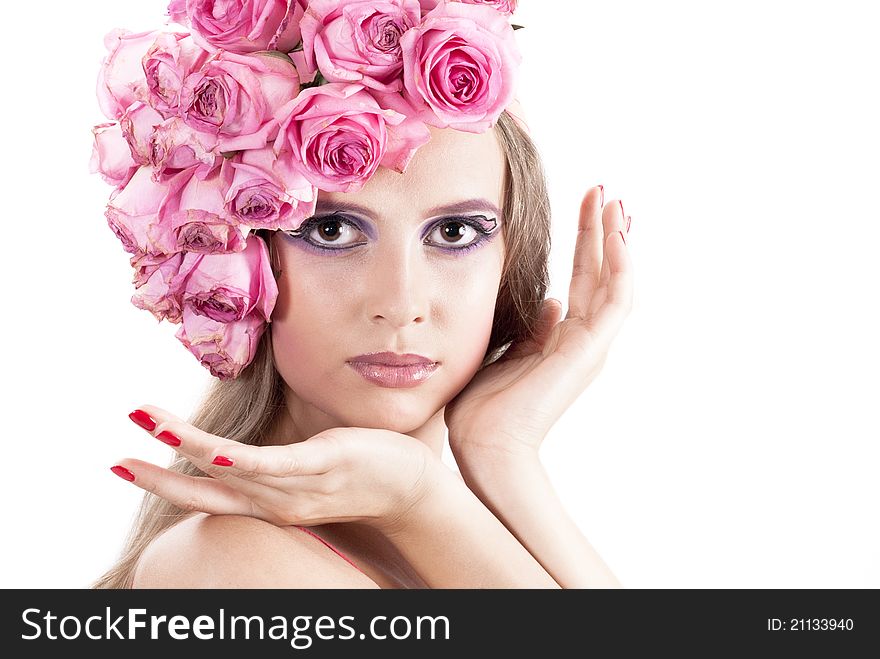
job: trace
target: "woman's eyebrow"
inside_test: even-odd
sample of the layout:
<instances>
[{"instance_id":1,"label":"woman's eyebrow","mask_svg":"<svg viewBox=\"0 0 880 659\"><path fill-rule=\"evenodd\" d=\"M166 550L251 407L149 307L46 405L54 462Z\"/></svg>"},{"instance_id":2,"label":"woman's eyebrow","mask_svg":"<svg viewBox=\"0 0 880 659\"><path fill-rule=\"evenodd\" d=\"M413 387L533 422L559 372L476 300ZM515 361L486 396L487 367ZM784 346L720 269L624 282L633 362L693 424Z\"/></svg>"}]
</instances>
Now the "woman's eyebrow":
<instances>
[{"instance_id":1,"label":"woman's eyebrow","mask_svg":"<svg viewBox=\"0 0 880 659\"><path fill-rule=\"evenodd\" d=\"M432 216L448 214L464 213L489 210L499 218L502 214L495 204L485 199L472 199L435 207L429 210L427 215ZM373 217L374 213L370 209L360 205L345 201L317 200L315 214L326 212L348 211L361 214L368 217Z\"/></svg>"},{"instance_id":2,"label":"woman's eyebrow","mask_svg":"<svg viewBox=\"0 0 880 659\"><path fill-rule=\"evenodd\" d=\"M491 202L485 199L472 199L470 200L440 206L433 208L428 211L428 215L434 215L464 213L489 210L499 218L502 214L500 209Z\"/></svg>"}]
</instances>

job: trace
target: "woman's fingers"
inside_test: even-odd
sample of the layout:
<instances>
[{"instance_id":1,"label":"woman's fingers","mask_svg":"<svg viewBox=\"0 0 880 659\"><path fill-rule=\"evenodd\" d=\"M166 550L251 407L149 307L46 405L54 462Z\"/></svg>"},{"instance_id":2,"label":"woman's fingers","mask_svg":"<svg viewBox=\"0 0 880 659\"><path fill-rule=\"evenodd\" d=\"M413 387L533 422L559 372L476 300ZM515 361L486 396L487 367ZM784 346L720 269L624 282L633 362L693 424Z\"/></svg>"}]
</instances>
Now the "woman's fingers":
<instances>
[{"instance_id":1,"label":"woman's fingers","mask_svg":"<svg viewBox=\"0 0 880 659\"><path fill-rule=\"evenodd\" d=\"M181 451L192 457L201 458L206 457L217 445L238 444L238 442L204 432L164 409L151 405L142 405L130 415L133 420L159 440L175 448L181 447L186 439L186 448Z\"/></svg>"},{"instance_id":2,"label":"woman's fingers","mask_svg":"<svg viewBox=\"0 0 880 659\"><path fill-rule=\"evenodd\" d=\"M613 236L617 240L621 241L625 246L625 240L621 235L625 228L625 214L622 201L616 200L602 209L603 241L606 245L603 250L602 265L598 285L601 286L608 282L610 271L609 259L607 254L607 245L609 237Z\"/></svg>"},{"instance_id":3,"label":"woman's fingers","mask_svg":"<svg viewBox=\"0 0 880 659\"><path fill-rule=\"evenodd\" d=\"M588 306L598 282L603 260L603 235L602 212L604 200L604 188L597 186L587 192L581 204L569 297L567 318L582 318L586 315Z\"/></svg>"},{"instance_id":4,"label":"woman's fingers","mask_svg":"<svg viewBox=\"0 0 880 659\"><path fill-rule=\"evenodd\" d=\"M239 469L229 470L226 461L214 459L228 448L242 446L239 442L234 441L205 432L182 420L163 409L152 405L142 405L131 415L133 420L159 440L171 446L181 455L187 458L197 467L212 477L223 480L235 478L234 487L247 495L261 494L259 487L266 485L273 486L272 482L264 482L260 485L249 486L248 481L260 481L262 475ZM140 419L135 419L133 415L138 415Z\"/></svg>"},{"instance_id":5,"label":"woman's fingers","mask_svg":"<svg viewBox=\"0 0 880 659\"><path fill-rule=\"evenodd\" d=\"M633 294L633 276L631 262L627 248L620 234L615 232L607 236L605 242L605 264L602 269L608 268L607 282L599 288L596 300L590 306L590 311L584 320L592 337L601 350L607 350L622 325L632 306Z\"/></svg>"},{"instance_id":6,"label":"woman's fingers","mask_svg":"<svg viewBox=\"0 0 880 659\"><path fill-rule=\"evenodd\" d=\"M137 486L162 498L187 511L199 511L211 514L221 514L259 516L259 511L254 507L250 498L224 483L208 477L195 477L159 467L150 463L132 459L124 459L111 469L114 473Z\"/></svg>"},{"instance_id":7,"label":"woman's fingers","mask_svg":"<svg viewBox=\"0 0 880 659\"><path fill-rule=\"evenodd\" d=\"M603 190L594 188L588 191L582 203L567 318L578 319L586 332L578 344L590 347L586 354L591 364L598 355L605 354L622 325L631 308L633 293L632 270L625 237L630 225L621 200L615 200L602 207L599 203Z\"/></svg>"},{"instance_id":8,"label":"woman's fingers","mask_svg":"<svg viewBox=\"0 0 880 659\"><path fill-rule=\"evenodd\" d=\"M306 441L288 445L274 446L251 446L204 432L162 409L151 405L143 405L137 409L147 414L154 423L153 429L149 431L158 439L174 447L177 452L187 457L198 467L218 479L236 478L245 481L256 481L269 486L276 485L270 478L276 476L307 475L327 472L332 462L331 456L334 444L329 437L318 435ZM234 483L235 487L249 493L240 483Z\"/></svg>"},{"instance_id":9,"label":"woman's fingers","mask_svg":"<svg viewBox=\"0 0 880 659\"><path fill-rule=\"evenodd\" d=\"M318 435L305 441L287 445L271 446L253 446L237 443L233 446L220 447L215 450L211 459L214 464L224 465L228 468L247 473L276 477L302 476L324 473L329 470L332 460L329 454L334 450L327 441L323 441Z\"/></svg>"}]
</instances>

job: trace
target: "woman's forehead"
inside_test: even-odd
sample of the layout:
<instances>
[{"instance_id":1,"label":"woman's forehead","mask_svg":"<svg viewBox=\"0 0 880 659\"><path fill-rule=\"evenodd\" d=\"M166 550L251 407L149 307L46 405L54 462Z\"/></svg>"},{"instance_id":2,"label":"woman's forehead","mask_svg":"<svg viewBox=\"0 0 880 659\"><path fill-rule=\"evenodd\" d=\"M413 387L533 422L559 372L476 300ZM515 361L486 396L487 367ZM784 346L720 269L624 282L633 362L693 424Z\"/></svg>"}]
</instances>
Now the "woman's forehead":
<instances>
[{"instance_id":1,"label":"woman's forehead","mask_svg":"<svg viewBox=\"0 0 880 659\"><path fill-rule=\"evenodd\" d=\"M404 173L380 167L361 190L353 193L318 192L318 211L346 208L370 215L393 215L403 210L409 214L426 217L457 212L471 212L490 211L498 214L502 206L506 164L504 155L494 130L479 134L467 133L452 129L432 129L431 140L417 150Z\"/></svg>"},{"instance_id":2,"label":"woman's forehead","mask_svg":"<svg viewBox=\"0 0 880 659\"><path fill-rule=\"evenodd\" d=\"M485 198L473 198L453 201L422 210L418 214L428 217L455 215L474 213L488 213L496 217L501 216L502 212L496 202ZM354 202L349 199L355 195L337 195L332 198L319 198L316 205L315 214L322 214L336 212L349 212L369 217L379 214L374 208Z\"/></svg>"}]
</instances>

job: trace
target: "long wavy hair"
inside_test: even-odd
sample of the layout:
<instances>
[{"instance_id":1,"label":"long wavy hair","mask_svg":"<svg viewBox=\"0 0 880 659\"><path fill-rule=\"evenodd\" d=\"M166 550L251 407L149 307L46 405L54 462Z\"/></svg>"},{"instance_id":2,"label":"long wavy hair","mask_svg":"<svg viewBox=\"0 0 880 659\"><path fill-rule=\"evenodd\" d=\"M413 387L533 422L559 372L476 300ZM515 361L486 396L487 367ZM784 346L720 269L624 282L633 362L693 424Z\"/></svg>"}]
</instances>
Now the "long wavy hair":
<instances>
[{"instance_id":1,"label":"long wavy hair","mask_svg":"<svg viewBox=\"0 0 880 659\"><path fill-rule=\"evenodd\" d=\"M503 204L506 251L489 344L481 368L500 358L511 344L533 336L540 318L542 305L549 282L548 263L551 244L550 233L550 208L544 171L537 149L528 134L511 115L504 111L494 128L507 160ZM213 380L188 422L206 432L251 445L265 445L284 405L284 382L275 368L270 330L263 332L254 360L233 380ZM143 552L155 538L191 513L149 492L145 494L119 558L111 568L93 584L92 588L131 588L136 565ZM200 476L206 475L185 458L177 458L168 468L187 475ZM266 240L274 269L277 273L277 256L267 231L257 232Z\"/></svg>"}]
</instances>

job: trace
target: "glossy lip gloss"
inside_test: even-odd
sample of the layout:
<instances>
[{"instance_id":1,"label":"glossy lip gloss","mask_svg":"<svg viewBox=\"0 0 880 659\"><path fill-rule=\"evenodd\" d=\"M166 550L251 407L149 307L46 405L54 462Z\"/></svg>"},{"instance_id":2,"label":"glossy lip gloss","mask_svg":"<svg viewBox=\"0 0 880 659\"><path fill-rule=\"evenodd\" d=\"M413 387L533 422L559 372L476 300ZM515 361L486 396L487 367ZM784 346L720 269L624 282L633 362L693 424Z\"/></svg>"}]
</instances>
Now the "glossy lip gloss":
<instances>
[{"instance_id":1,"label":"glossy lip gloss","mask_svg":"<svg viewBox=\"0 0 880 659\"><path fill-rule=\"evenodd\" d=\"M387 388L411 388L419 385L431 377L438 367L439 363L426 363L397 366L365 362L347 362L347 364L369 382Z\"/></svg>"}]
</instances>

